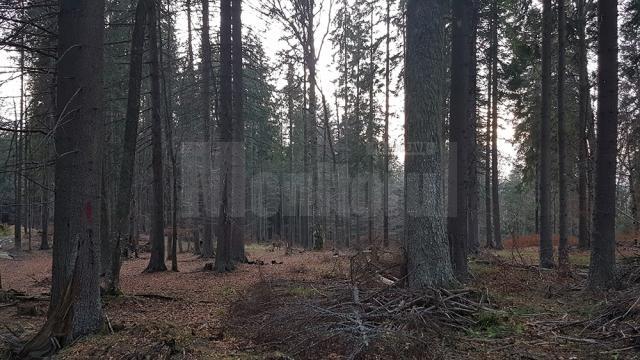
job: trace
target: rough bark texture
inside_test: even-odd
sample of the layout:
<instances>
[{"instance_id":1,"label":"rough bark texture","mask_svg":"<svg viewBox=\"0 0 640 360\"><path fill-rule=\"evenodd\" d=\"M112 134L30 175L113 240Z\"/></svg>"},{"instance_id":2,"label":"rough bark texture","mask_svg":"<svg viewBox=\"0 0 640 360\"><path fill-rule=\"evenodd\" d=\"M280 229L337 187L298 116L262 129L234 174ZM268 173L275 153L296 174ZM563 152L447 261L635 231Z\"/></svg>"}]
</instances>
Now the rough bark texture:
<instances>
[{"instance_id":1,"label":"rough bark texture","mask_svg":"<svg viewBox=\"0 0 640 360\"><path fill-rule=\"evenodd\" d=\"M451 61L450 127L449 132L450 147L449 152L450 159L449 178L449 202L448 233L453 269L457 279L464 281L468 276L467 251L467 245L469 233L468 225L469 195L469 180L470 141L472 135L468 124L470 121L468 108L470 104L468 98L470 94L470 80L469 73L472 62L470 40L472 33L473 0L466 0L453 2L453 21Z\"/></svg>"},{"instance_id":2,"label":"rough bark texture","mask_svg":"<svg viewBox=\"0 0 640 360\"><path fill-rule=\"evenodd\" d=\"M242 19L241 20L242 8L242 0L232 0L232 44L233 80L233 161L232 169L233 183L233 194L232 211L233 215L232 256L233 261L240 262L247 262L244 245L245 231L246 207L245 155L244 136L244 97L243 62Z\"/></svg>"},{"instance_id":3,"label":"rough bark texture","mask_svg":"<svg viewBox=\"0 0 640 360\"><path fill-rule=\"evenodd\" d=\"M498 119L498 103L499 99L498 84L498 58L499 54L498 29L499 25L498 10L498 1L494 0L492 4L492 15L493 19L492 34L492 61L491 65L493 74L492 81L492 120L491 143L492 191L492 207L493 211L492 216L493 226L494 244L496 249L502 249L501 226L499 186L498 150L497 145Z\"/></svg>"},{"instance_id":4,"label":"rough bark texture","mask_svg":"<svg viewBox=\"0 0 640 360\"><path fill-rule=\"evenodd\" d=\"M98 236L100 229L100 217L101 151L104 113L103 104L103 79L104 1L85 2L73 0L60 0L57 76L58 81L56 119L65 119L58 124L55 134L55 144L58 154L64 154L56 159L55 170L55 195L53 261L51 299L49 318L61 316L56 310L72 296L67 290L75 277L72 291L74 298L70 306L70 312L59 320L65 323L66 338L73 338L98 331L101 327L103 318L100 297L99 279L100 251Z\"/></svg>"},{"instance_id":5,"label":"rough bark texture","mask_svg":"<svg viewBox=\"0 0 640 360\"><path fill-rule=\"evenodd\" d=\"M146 16L147 8L146 4L147 0L138 0L134 22L131 45L128 86L128 93L122 156L120 162L120 172L115 213L116 217L114 226L115 232L111 266L112 266L108 292L115 293L120 292L119 279L120 275L122 247L125 243L129 233L131 209L131 204L134 174L136 149L140 107L140 99Z\"/></svg>"},{"instance_id":6,"label":"rough bark texture","mask_svg":"<svg viewBox=\"0 0 640 360\"><path fill-rule=\"evenodd\" d=\"M390 98L390 42L391 38L390 25L391 22L390 15L391 0L386 0L386 11L385 24L386 28L385 47L385 103L384 126L384 132L383 136L384 146L383 194L383 245L385 248L389 246L389 164L390 160L389 137Z\"/></svg>"},{"instance_id":7,"label":"rough bark texture","mask_svg":"<svg viewBox=\"0 0 640 360\"><path fill-rule=\"evenodd\" d=\"M565 120L564 97L565 73L565 46L566 32L565 5L564 0L558 0L558 69L557 76L558 84L557 88L558 126L558 145L559 167L559 186L558 190L559 194L559 232L558 263L560 267L567 267L569 262L568 245L568 202L567 171L566 167L567 157L567 133Z\"/></svg>"},{"instance_id":8,"label":"rough bark texture","mask_svg":"<svg viewBox=\"0 0 640 360\"><path fill-rule=\"evenodd\" d=\"M469 104L467 109L469 120L467 124L470 140L469 147L468 177L469 175L468 204L469 208L468 213L468 253L477 253L480 249L479 226L480 186L478 176L479 156L477 136L478 117L477 112L477 48L476 44L477 40L477 29L479 17L478 10L478 0L472 0L472 33L469 39L469 44L471 51L471 64L469 68L469 94L467 98Z\"/></svg>"},{"instance_id":9,"label":"rough bark texture","mask_svg":"<svg viewBox=\"0 0 640 360\"><path fill-rule=\"evenodd\" d=\"M616 0L599 0L598 33L598 84L597 137L595 183L595 198L594 207L593 240L588 282L590 288L608 288L613 285L615 265L615 238L617 147L618 103L618 91L617 4Z\"/></svg>"},{"instance_id":10,"label":"rough bark texture","mask_svg":"<svg viewBox=\"0 0 640 360\"><path fill-rule=\"evenodd\" d=\"M407 37L405 106L406 110L405 127L405 208L406 246L408 281L412 288L449 287L456 283L451 266L446 230L442 160L443 134L442 130L444 118L443 100L446 89L445 73L445 17L448 12L447 2L443 0L408 0L407 5Z\"/></svg>"},{"instance_id":11,"label":"rough bark texture","mask_svg":"<svg viewBox=\"0 0 640 360\"><path fill-rule=\"evenodd\" d=\"M231 35L232 13L231 0L221 0L220 7L220 81L220 124L219 129L222 161L221 172L221 201L220 205L217 248L215 263L215 270L219 272L225 272L234 270L232 258L232 203L232 152L233 130L232 107L232 40Z\"/></svg>"},{"instance_id":12,"label":"rough bark texture","mask_svg":"<svg viewBox=\"0 0 640 360\"><path fill-rule=\"evenodd\" d=\"M551 117L551 47L552 25L552 15L551 0L543 0L543 25L542 48L542 85L541 104L542 108L541 113L541 133L539 145L540 163L540 246L540 266L543 268L552 268L554 265L552 235L552 213L551 192L550 147Z\"/></svg>"},{"instance_id":13,"label":"rough bark texture","mask_svg":"<svg viewBox=\"0 0 640 360\"><path fill-rule=\"evenodd\" d=\"M585 4L586 0L578 0L576 9L578 18L577 24L578 42L578 56L579 90L579 105L577 126L578 142L578 196L579 202L578 247L583 250L590 248L590 223L588 175L590 162L588 150L588 131L587 126L588 122L589 96L589 84L587 64L586 23L586 8Z\"/></svg>"},{"instance_id":14,"label":"rough bark texture","mask_svg":"<svg viewBox=\"0 0 640 360\"><path fill-rule=\"evenodd\" d=\"M201 48L202 56L201 71L202 93L201 115L204 127L203 132L204 137L202 147L204 154L204 174L202 188L204 205L204 210L202 213L202 219L203 233L201 255L206 258L213 258L214 255L212 213L211 174L211 152L212 148L211 139L212 126L211 115L211 96L210 92L212 68L212 55L209 31L209 4L208 0L202 0L202 27Z\"/></svg>"},{"instance_id":15,"label":"rough bark texture","mask_svg":"<svg viewBox=\"0 0 640 360\"><path fill-rule=\"evenodd\" d=\"M485 160L484 164L485 176L485 184L484 188L485 192L485 216L486 248L494 248L493 228L492 217L492 199L491 194L492 190L491 185L491 149L492 117L491 115L492 111L492 88L493 68L492 66L488 65L487 90L487 112L486 119L485 142ZM490 22L493 22L493 17Z\"/></svg>"},{"instance_id":16,"label":"rough bark texture","mask_svg":"<svg viewBox=\"0 0 640 360\"><path fill-rule=\"evenodd\" d=\"M150 0L148 7L148 26L150 49L151 106L152 160L152 173L153 177L152 184L152 205L151 228L150 240L151 244L151 257L145 272L151 272L166 271L165 258L164 217L164 204L163 171L162 159L163 155L162 144L162 122L160 114L161 104L159 55L157 29L157 9L153 0Z\"/></svg>"}]
</instances>

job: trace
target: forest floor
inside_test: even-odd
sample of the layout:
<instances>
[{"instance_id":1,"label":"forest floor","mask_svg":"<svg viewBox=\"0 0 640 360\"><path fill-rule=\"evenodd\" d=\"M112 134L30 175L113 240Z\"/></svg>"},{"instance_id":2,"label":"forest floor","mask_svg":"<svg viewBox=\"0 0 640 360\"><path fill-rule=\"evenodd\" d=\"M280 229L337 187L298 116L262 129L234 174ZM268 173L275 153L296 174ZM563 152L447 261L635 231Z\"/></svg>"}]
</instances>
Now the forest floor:
<instances>
[{"instance_id":1,"label":"forest floor","mask_svg":"<svg viewBox=\"0 0 640 360\"><path fill-rule=\"evenodd\" d=\"M470 262L473 278L467 286L480 296L481 306L471 314L465 326L441 327L441 322L424 319L420 323L401 317L399 322L414 325L395 327L389 325L381 332L355 314L324 328L311 325L334 319L339 305L322 306L339 292L339 287L352 281L350 254L327 252L295 252L287 257L282 249L273 250L266 246L248 245L248 257L257 263L239 265L235 273L221 274L203 271L206 261L190 254L179 255L179 272L144 274L149 254L124 263L122 273L123 296L103 298L109 324L102 333L79 340L58 354L61 359L225 359L230 358L253 359L323 358L338 359L354 356L364 358L505 359L615 359L640 358L640 269L639 250L632 246L619 246L619 258L625 269L626 288L598 295L584 290L589 254L575 250L571 254L572 267L569 274L561 274L555 270L540 271L535 265L537 261L537 248L484 252ZM12 260L0 259L1 287L18 291L27 300L13 301L0 298L0 358L7 345L1 341L11 333L25 339L34 334L44 322L50 285L51 251L32 251ZM386 310L386 325L396 321L399 313L409 316L417 301L402 302ZM462 298L453 302L443 300L441 304L462 304ZM339 335L313 334L323 330ZM421 323L431 329L417 329Z\"/></svg>"}]
</instances>

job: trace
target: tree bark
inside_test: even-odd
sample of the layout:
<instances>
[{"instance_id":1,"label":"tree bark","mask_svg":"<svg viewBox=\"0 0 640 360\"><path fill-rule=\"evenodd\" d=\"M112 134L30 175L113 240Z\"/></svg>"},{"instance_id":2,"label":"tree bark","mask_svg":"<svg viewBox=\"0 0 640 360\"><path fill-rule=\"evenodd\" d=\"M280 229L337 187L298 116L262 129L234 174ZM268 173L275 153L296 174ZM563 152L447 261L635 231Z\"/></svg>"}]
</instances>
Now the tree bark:
<instances>
[{"instance_id":1,"label":"tree bark","mask_svg":"<svg viewBox=\"0 0 640 360\"><path fill-rule=\"evenodd\" d=\"M597 289L609 288L613 285L615 265L615 246L616 189L618 114L618 71L617 22L618 14L616 0L598 0L598 83L597 138L596 156L595 187L594 218L592 240L593 240L588 282L590 288Z\"/></svg>"},{"instance_id":2,"label":"tree bark","mask_svg":"<svg viewBox=\"0 0 640 360\"><path fill-rule=\"evenodd\" d=\"M558 263L561 268L565 268L569 266L568 241L568 205L567 168L566 170L567 152L566 146L567 138L567 134L565 118L564 99L565 73L565 55L566 31L565 4L564 0L558 0L558 67L557 78L558 84L557 88L558 146L559 168L559 232Z\"/></svg>"},{"instance_id":3,"label":"tree bark","mask_svg":"<svg viewBox=\"0 0 640 360\"><path fill-rule=\"evenodd\" d=\"M60 317L61 307L72 296L67 290L71 285L74 298L68 310L52 332L57 338L61 334L69 340L98 331L101 327L103 317L100 298L99 278L100 248L98 241L100 230L100 216L94 215L94 211L99 211L100 203L101 167L101 150L104 121L103 95L104 1L81 2L73 0L61 0L58 20L57 105L57 119L65 119L58 124L55 135L55 144L58 154L65 154L56 159L55 170L55 192L53 261L51 299L49 310L49 320Z\"/></svg>"},{"instance_id":4,"label":"tree bark","mask_svg":"<svg viewBox=\"0 0 640 360\"><path fill-rule=\"evenodd\" d=\"M129 227L131 220L131 204L134 175L140 106L140 99L145 31L145 25L147 9L147 0L138 0L135 16L131 44L128 86L128 94L122 157L120 161L120 171L115 213L116 217L114 227L116 232L114 238L115 242L112 254L112 266L108 292L114 294L120 293L119 279L120 275L122 246L126 243L129 232Z\"/></svg>"},{"instance_id":5,"label":"tree bark","mask_svg":"<svg viewBox=\"0 0 640 360\"><path fill-rule=\"evenodd\" d=\"M232 90L233 94L233 162L232 169L233 189L232 216L233 214L232 257L232 261L244 263L248 261L245 254L244 240L245 234L246 208L245 154L244 123L244 102L243 57L242 22L241 16L242 12L242 0L232 0L232 38L233 86Z\"/></svg>"},{"instance_id":6,"label":"tree bark","mask_svg":"<svg viewBox=\"0 0 640 360\"><path fill-rule=\"evenodd\" d=\"M485 175L485 216L486 248L495 248L493 233L492 210L492 199L491 194L492 190L491 183L491 157L492 109L492 88L493 68L490 62L487 62L488 71L487 84L487 108L486 123L485 146L485 161L484 165ZM492 48L490 45L490 59ZM495 19L493 18L489 21L493 22Z\"/></svg>"},{"instance_id":7,"label":"tree bark","mask_svg":"<svg viewBox=\"0 0 640 360\"><path fill-rule=\"evenodd\" d=\"M550 143L551 121L551 48L552 26L552 15L551 0L543 0L543 25L542 48L542 62L541 133L539 146L540 160L540 243L540 266L543 268L551 268L554 266L553 254L552 231L553 233L552 222L551 181L550 147L547 145Z\"/></svg>"},{"instance_id":8,"label":"tree bark","mask_svg":"<svg viewBox=\"0 0 640 360\"><path fill-rule=\"evenodd\" d=\"M451 75L449 147L449 194L448 235L451 252L451 258L454 274L458 280L464 281L468 278L467 245L469 234L468 224L469 196L469 166L471 145L470 120L468 108L470 104L469 99L471 85L469 76L472 59L470 40L472 34L473 0L455 1L452 6L453 18L451 61Z\"/></svg>"},{"instance_id":9,"label":"tree bark","mask_svg":"<svg viewBox=\"0 0 640 360\"><path fill-rule=\"evenodd\" d=\"M218 272L228 272L234 269L232 258L232 199L232 151L231 147L233 139L232 96L232 73L233 69L232 60L232 0L221 0L220 7L220 82L220 124L219 128L222 164L221 169L222 181L218 233L217 249L214 269Z\"/></svg>"},{"instance_id":10,"label":"tree bark","mask_svg":"<svg viewBox=\"0 0 640 360\"><path fill-rule=\"evenodd\" d=\"M468 173L469 178L468 201L468 239L469 253L476 253L480 250L479 223L480 187L478 176L479 157L477 135L478 118L477 113L477 30L479 17L478 10L478 0L472 0L472 33L470 38L471 64L469 68L469 94L467 99L469 103L467 110L469 120L467 124L470 139L469 144L469 159L468 164L469 168Z\"/></svg>"},{"instance_id":11,"label":"tree bark","mask_svg":"<svg viewBox=\"0 0 640 360\"><path fill-rule=\"evenodd\" d=\"M150 238L151 246L151 257L145 272L158 272L167 270L165 263L164 210L163 171L162 159L163 155L162 144L162 122L160 113L161 105L159 56L157 25L158 19L157 15L158 11L154 0L150 0L148 7L148 27L150 48L151 90L151 105L152 159L152 192L153 196L152 203L151 230Z\"/></svg>"},{"instance_id":12,"label":"tree bark","mask_svg":"<svg viewBox=\"0 0 640 360\"><path fill-rule=\"evenodd\" d=\"M498 60L499 52L498 29L499 25L498 8L498 0L494 0L492 6L493 27L492 28L492 71L493 75L492 80L492 122L491 141L492 191L492 195L493 215L492 213L493 226L494 244L496 249L502 249L500 206L499 185L498 151L497 147L498 117L498 104L499 100L498 81Z\"/></svg>"},{"instance_id":13,"label":"tree bark","mask_svg":"<svg viewBox=\"0 0 640 360\"><path fill-rule=\"evenodd\" d=\"M456 284L451 265L446 231L442 159L444 109L442 100L446 91L445 68L445 17L448 12L446 0L407 0L407 37L405 106L406 110L405 129L405 214L407 269L409 285L414 288L449 287Z\"/></svg>"},{"instance_id":14,"label":"tree bark","mask_svg":"<svg viewBox=\"0 0 640 360\"><path fill-rule=\"evenodd\" d=\"M384 146L384 159L383 182L383 245L386 249L389 245L389 166L390 160L389 137L390 98L390 42L391 38L390 27L391 20L390 15L391 0L386 0L386 15L385 20L386 32L385 43L386 47L385 52L385 102L384 125L384 132L383 136Z\"/></svg>"},{"instance_id":15,"label":"tree bark","mask_svg":"<svg viewBox=\"0 0 640 360\"><path fill-rule=\"evenodd\" d=\"M202 213L203 236L202 243L202 257L207 258L214 258L212 213L211 174L211 153L212 147L211 134L212 130L211 111L211 97L210 92L212 68L212 55L209 32L209 4L208 0L202 0L202 31L201 44L202 58L201 69L202 95L201 114L204 127L203 131L204 137L202 147L204 154L204 172L202 188L203 193L204 209Z\"/></svg>"},{"instance_id":16,"label":"tree bark","mask_svg":"<svg viewBox=\"0 0 640 360\"><path fill-rule=\"evenodd\" d=\"M589 249L590 245L590 225L589 194L589 186L588 175L590 164L588 145L588 126L589 100L590 94L587 64L586 23L586 0L577 0L577 16L578 54L579 94L577 129L578 139L578 198L579 204L578 217L578 247L583 250Z\"/></svg>"}]
</instances>

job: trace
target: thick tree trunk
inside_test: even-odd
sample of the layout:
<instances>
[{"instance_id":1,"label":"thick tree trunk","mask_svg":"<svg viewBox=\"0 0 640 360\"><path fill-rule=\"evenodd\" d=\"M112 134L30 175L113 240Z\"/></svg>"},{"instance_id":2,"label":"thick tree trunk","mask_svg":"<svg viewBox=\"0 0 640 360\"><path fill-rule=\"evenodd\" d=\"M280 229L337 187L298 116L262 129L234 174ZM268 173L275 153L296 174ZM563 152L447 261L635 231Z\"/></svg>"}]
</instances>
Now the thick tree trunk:
<instances>
[{"instance_id":1,"label":"thick tree trunk","mask_svg":"<svg viewBox=\"0 0 640 360\"><path fill-rule=\"evenodd\" d=\"M120 172L115 212L116 216L114 227L115 231L114 244L112 255L110 282L108 286L108 292L116 295L120 290L119 280L120 274L122 248L127 242L131 219L131 209L136 152L136 147L140 108L140 92L141 88L146 16L147 10L147 0L138 0L135 16L131 44L128 86L128 95L122 156L120 162Z\"/></svg>"},{"instance_id":2,"label":"thick tree trunk","mask_svg":"<svg viewBox=\"0 0 640 360\"><path fill-rule=\"evenodd\" d=\"M542 62L541 133L539 145L540 163L540 256L540 266L543 268L552 268L554 265L552 235L553 230L552 223L551 180L550 148L548 145L551 139L551 57L552 17L552 9L551 0L543 0L543 24L542 47Z\"/></svg>"},{"instance_id":3,"label":"thick tree trunk","mask_svg":"<svg viewBox=\"0 0 640 360\"><path fill-rule=\"evenodd\" d=\"M232 37L232 0L221 0L220 7L220 63L220 124L219 128L222 164L221 169L221 200L219 218L217 249L215 263L215 270L219 272L228 272L234 269L232 258L232 203L232 152L233 130L232 107Z\"/></svg>"},{"instance_id":4,"label":"thick tree trunk","mask_svg":"<svg viewBox=\"0 0 640 360\"><path fill-rule=\"evenodd\" d=\"M158 12L154 1L150 0L149 4L148 19L148 27L150 48L151 90L151 105L152 161L152 193L153 197L152 202L151 231L150 237L151 247L151 257L145 272L155 272L167 270L165 263L164 210L163 171L162 159L163 155L162 146L162 122L160 114L161 104L159 55L157 30Z\"/></svg>"},{"instance_id":5,"label":"thick tree trunk","mask_svg":"<svg viewBox=\"0 0 640 360\"><path fill-rule=\"evenodd\" d=\"M593 240L588 282L590 288L608 288L613 285L615 265L615 249L616 185L618 106L618 71L617 22L618 14L616 0L598 0L598 34L598 93L597 136L596 159Z\"/></svg>"},{"instance_id":6,"label":"thick tree trunk","mask_svg":"<svg viewBox=\"0 0 640 360\"><path fill-rule=\"evenodd\" d=\"M452 265L457 280L464 281L468 277L467 246L469 234L468 224L469 192L469 167L471 143L470 120L468 108L470 104L469 100L471 83L469 75L472 59L470 40L472 34L473 0L466 0L453 2L453 20L451 61L450 127L449 132L449 195L448 234Z\"/></svg>"},{"instance_id":7,"label":"thick tree trunk","mask_svg":"<svg viewBox=\"0 0 640 360\"><path fill-rule=\"evenodd\" d=\"M61 0L58 24L57 103L57 118L67 120L58 125L55 135L55 144L58 154L66 154L56 159L55 170L55 192L53 261L51 299L49 310L49 319L61 319L55 325L51 335L70 339L97 331L101 328L103 316L101 307L99 281L100 247L99 243L100 219L101 151L103 128L103 81L104 1L81 2L73 0ZM69 302L72 295L70 310L65 313L64 304Z\"/></svg>"},{"instance_id":8,"label":"thick tree trunk","mask_svg":"<svg viewBox=\"0 0 640 360\"><path fill-rule=\"evenodd\" d=\"M248 261L245 254L244 242L245 232L246 210L245 152L244 125L244 97L243 62L242 19L241 20L242 8L242 0L232 0L232 33L233 91L233 160L232 171L233 187L232 191L233 195L232 210L233 221L232 250L232 260L243 263Z\"/></svg>"},{"instance_id":9,"label":"thick tree trunk","mask_svg":"<svg viewBox=\"0 0 640 360\"><path fill-rule=\"evenodd\" d=\"M445 68L445 27L448 2L441 0L408 0L407 5L407 37L405 106L406 110L405 137L405 212L407 267L409 285L414 288L447 287L456 284L451 265L446 230L442 160L444 108L442 100L446 91Z\"/></svg>"},{"instance_id":10,"label":"thick tree trunk","mask_svg":"<svg viewBox=\"0 0 640 360\"><path fill-rule=\"evenodd\" d=\"M586 23L586 0L577 0L577 12L578 54L579 96L577 129L578 151L578 203L579 201L578 220L578 247L583 250L590 248L590 221L589 198L589 186L588 175L590 164L588 148L588 130L587 128L589 112L589 84L587 64Z\"/></svg>"},{"instance_id":11,"label":"thick tree trunk","mask_svg":"<svg viewBox=\"0 0 640 360\"><path fill-rule=\"evenodd\" d=\"M568 241L568 205L567 168L567 151L566 147L567 137L567 133L565 120L564 97L565 73L565 52L566 32L565 5L564 0L558 0L558 68L557 75L558 85L557 90L558 146L559 168L559 233L558 264L561 268L565 268L569 266Z\"/></svg>"}]
</instances>

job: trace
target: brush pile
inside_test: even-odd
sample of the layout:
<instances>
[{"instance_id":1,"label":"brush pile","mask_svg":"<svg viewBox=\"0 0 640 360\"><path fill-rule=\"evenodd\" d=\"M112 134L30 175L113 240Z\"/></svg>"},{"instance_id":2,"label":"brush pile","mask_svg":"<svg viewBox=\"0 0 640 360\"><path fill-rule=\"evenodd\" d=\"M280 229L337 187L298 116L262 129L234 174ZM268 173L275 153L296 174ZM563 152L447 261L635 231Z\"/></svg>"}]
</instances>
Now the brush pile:
<instances>
[{"instance_id":1,"label":"brush pile","mask_svg":"<svg viewBox=\"0 0 640 360\"><path fill-rule=\"evenodd\" d=\"M247 296L247 300L235 306L236 318L245 319L242 323L233 324L235 328L244 332L255 344L270 347L296 358L343 356L351 358L364 356L369 353L393 355L401 351L406 354L428 347L437 358L438 348L451 332L470 330L476 325L478 312L492 311L485 295L472 289L437 289L415 290L399 287L401 281L383 270L389 268L378 264L368 254L352 257L350 281L334 282L312 282L264 281ZM256 326L247 328L247 319Z\"/></svg>"}]
</instances>

